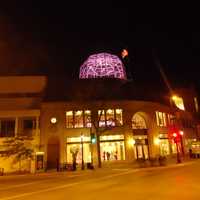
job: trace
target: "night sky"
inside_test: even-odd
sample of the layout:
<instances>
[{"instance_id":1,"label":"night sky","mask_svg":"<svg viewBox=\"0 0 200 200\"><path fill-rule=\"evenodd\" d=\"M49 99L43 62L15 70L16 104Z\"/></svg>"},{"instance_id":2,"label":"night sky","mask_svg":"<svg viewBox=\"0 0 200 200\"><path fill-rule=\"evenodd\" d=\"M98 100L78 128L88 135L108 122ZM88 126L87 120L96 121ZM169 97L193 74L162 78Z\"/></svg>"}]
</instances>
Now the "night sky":
<instances>
[{"instance_id":1,"label":"night sky","mask_svg":"<svg viewBox=\"0 0 200 200\"><path fill-rule=\"evenodd\" d=\"M164 85L158 69L155 64L152 52L156 52L156 56L159 60L172 86L173 87L195 85L200 92L200 83L198 70L200 65L200 33L195 30L196 24L181 18L168 18L156 20L149 19L148 14L145 10L136 14L137 7L121 4L118 5L106 2L100 5L94 4L90 8L75 1L75 5L72 7L63 3L50 3L35 1L29 1L21 0L1 5L0 12L0 75L37 74L43 74L51 76L65 77L68 79L78 79L79 67L87 57L91 54L99 52L109 52L119 55L122 48L126 47L129 51L129 58L131 62L131 69L133 77L133 81L138 82ZM157 19L161 17L158 14ZM143 17L147 19L142 21ZM147 17L143 16L147 13Z\"/></svg>"}]
</instances>

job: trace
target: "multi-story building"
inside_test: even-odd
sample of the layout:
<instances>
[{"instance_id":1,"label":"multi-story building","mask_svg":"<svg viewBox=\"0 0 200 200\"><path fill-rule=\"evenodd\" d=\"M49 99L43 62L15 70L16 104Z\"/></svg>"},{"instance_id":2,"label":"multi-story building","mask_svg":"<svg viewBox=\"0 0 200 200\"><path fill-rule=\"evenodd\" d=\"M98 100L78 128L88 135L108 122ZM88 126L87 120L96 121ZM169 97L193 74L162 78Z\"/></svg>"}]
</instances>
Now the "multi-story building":
<instances>
[{"instance_id":1,"label":"multi-story building","mask_svg":"<svg viewBox=\"0 0 200 200\"><path fill-rule=\"evenodd\" d=\"M0 132L1 152L6 151L3 141L11 137L29 135L33 137L31 144L34 150L34 160L24 160L19 166L23 169L28 169L33 172L42 169L61 168L67 164L72 163L73 152L77 152L77 163L81 166L82 162L87 163L92 163L96 166L100 158L102 163L106 163L122 161L132 162L141 158L147 159L159 156L171 156L176 154L177 150L186 154L189 150L189 146L192 141L198 139L197 121L198 105L198 100L197 95L193 92L186 96L177 89L176 96L170 97L170 94L163 94L163 99L157 96L157 92L152 90L151 95L146 94L152 89L150 84L143 88L132 82L126 81L126 73L122 63L116 56L110 56L110 54L97 54L89 58L80 68L80 80L53 81L43 76L32 76L4 77L0 78ZM18 163L12 165L12 156L9 158L0 157L0 168L4 168L6 172L14 171L18 169ZM174 142L172 136L175 129L181 132L181 140L177 143ZM96 140L90 137L95 136Z\"/></svg>"}]
</instances>

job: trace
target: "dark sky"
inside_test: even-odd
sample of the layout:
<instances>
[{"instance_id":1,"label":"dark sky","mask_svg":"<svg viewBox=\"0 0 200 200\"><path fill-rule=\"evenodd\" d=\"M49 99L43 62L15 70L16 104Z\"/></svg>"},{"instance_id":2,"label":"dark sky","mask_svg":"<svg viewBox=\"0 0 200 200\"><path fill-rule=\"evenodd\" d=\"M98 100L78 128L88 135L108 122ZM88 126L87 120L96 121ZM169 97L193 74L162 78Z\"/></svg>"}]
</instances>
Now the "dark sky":
<instances>
[{"instance_id":1,"label":"dark sky","mask_svg":"<svg viewBox=\"0 0 200 200\"><path fill-rule=\"evenodd\" d=\"M153 12L151 9L149 14L144 10L137 12L137 7L127 5L122 3L118 5L106 2L99 4L95 4L90 7L86 5L81 5L79 1L75 1L73 6L58 2L50 3L38 1L25 0L15 1L0 6L0 72L2 75L25 74L45 74L57 76L63 76L67 78L78 78L79 67L84 60L91 54L104 51L120 55L120 50L124 47L128 47L132 73L134 81L156 84L163 84L161 77L152 57L152 51L155 51L172 86L181 85L189 85L193 83L200 89L200 83L198 70L200 65L200 32L195 28L199 26L195 21L185 18L169 18L169 9L167 17L162 18L158 13L154 19L150 18Z\"/></svg>"}]
</instances>

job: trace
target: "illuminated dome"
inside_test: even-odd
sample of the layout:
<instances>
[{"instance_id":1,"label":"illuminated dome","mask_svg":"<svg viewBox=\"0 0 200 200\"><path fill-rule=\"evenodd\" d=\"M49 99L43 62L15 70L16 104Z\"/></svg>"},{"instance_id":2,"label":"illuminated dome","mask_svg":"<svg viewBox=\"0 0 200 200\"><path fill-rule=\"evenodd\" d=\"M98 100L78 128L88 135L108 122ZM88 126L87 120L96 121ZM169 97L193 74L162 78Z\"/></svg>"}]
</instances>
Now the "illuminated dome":
<instances>
[{"instance_id":1,"label":"illuminated dome","mask_svg":"<svg viewBox=\"0 0 200 200\"><path fill-rule=\"evenodd\" d=\"M109 78L124 79L126 80L126 75L125 68L121 60L115 55L114 55L107 53L98 53L100 54L95 54L88 57L88 58L83 64L80 68L79 78L82 79L105 78Z\"/></svg>"}]
</instances>

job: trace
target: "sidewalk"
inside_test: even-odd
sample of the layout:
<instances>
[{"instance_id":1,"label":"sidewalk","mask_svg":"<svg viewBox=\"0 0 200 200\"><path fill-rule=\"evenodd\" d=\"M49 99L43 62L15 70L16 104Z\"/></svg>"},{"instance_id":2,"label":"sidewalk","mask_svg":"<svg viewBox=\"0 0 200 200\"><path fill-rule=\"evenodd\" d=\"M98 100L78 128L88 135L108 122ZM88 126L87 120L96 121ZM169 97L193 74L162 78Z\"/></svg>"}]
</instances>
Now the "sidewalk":
<instances>
[{"instance_id":1,"label":"sidewalk","mask_svg":"<svg viewBox=\"0 0 200 200\"><path fill-rule=\"evenodd\" d=\"M200 159L192 159L187 156L181 158L181 163L177 163L177 158L176 156L174 157L167 158L166 163L164 165L160 165L158 160L157 160L153 163L148 160L147 160L143 162L133 161L134 162L120 161L114 161L102 163L102 169L133 169L143 168L156 167L154 168L160 167L164 167L178 164L182 164L196 161L200 160Z\"/></svg>"},{"instance_id":2,"label":"sidewalk","mask_svg":"<svg viewBox=\"0 0 200 200\"><path fill-rule=\"evenodd\" d=\"M119 170L124 171L122 170L142 169L147 168L145 169L162 168L167 168L180 165L181 166L199 161L200 161L200 159L192 159L188 157L182 158L181 159L181 163L177 163L177 158L175 157L170 157L172 158L168 158L166 164L161 166L157 160L153 165L147 160L143 163L141 163L137 161L130 162L126 161L112 161L104 162L103 161L101 169L96 166L94 170L88 169L87 170L86 166L84 170L80 170L82 169L78 167L76 171L60 171L52 170L44 172L37 172L32 174L28 173L17 173L5 174L2 176L0 176L0 178L6 176L6 177L10 176L44 176L55 175L55 174L59 175L63 175L67 174L70 175L77 176L81 174L85 174L92 171L115 170Z\"/></svg>"}]
</instances>

